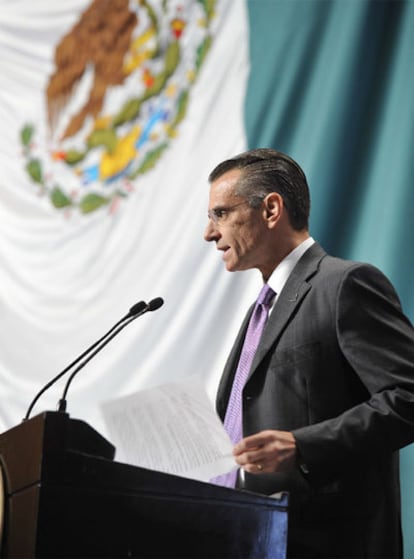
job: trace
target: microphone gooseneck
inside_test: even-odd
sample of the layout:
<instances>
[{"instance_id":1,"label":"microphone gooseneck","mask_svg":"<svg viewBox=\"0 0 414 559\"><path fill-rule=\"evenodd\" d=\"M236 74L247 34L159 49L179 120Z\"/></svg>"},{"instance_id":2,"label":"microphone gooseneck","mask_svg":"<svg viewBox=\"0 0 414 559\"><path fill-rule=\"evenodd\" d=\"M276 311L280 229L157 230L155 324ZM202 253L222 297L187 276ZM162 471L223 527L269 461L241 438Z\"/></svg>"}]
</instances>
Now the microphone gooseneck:
<instances>
[{"instance_id":1,"label":"microphone gooseneck","mask_svg":"<svg viewBox=\"0 0 414 559\"><path fill-rule=\"evenodd\" d=\"M136 303L130 308L128 313L124 316L108 331L100 338L90 346L80 355L57 375L50 380L36 395L29 406L23 421L28 420L33 408L39 399L45 392L71 369L75 366L85 357L93 351L96 347L107 339L108 341L122 329L121 327L124 323L127 324L148 310L156 310L152 308L148 308L156 299L155 299L148 304L144 301L140 301ZM88 362L90 358L102 348L100 348L89 358L83 362L82 367ZM103 347L107 342L106 342L101 346Z\"/></svg>"},{"instance_id":2,"label":"microphone gooseneck","mask_svg":"<svg viewBox=\"0 0 414 559\"><path fill-rule=\"evenodd\" d=\"M58 411L62 412L66 412L67 401L66 399L69 388L74 378L81 369L98 353L124 328L133 321L147 312L156 310L162 306L164 302L162 298L159 297L152 300L147 304L141 302L134 305L124 319L125 320L119 322L97 348L95 344L96 349L85 358L71 374L66 384L60 400L59 399Z\"/></svg>"}]
</instances>

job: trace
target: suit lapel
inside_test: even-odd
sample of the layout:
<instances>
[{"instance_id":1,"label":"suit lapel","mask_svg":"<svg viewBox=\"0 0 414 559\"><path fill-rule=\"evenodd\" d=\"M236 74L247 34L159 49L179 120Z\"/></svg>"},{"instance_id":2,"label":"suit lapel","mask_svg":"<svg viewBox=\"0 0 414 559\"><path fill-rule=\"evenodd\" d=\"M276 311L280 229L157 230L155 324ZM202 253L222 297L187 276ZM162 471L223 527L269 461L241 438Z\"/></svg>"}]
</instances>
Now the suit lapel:
<instances>
[{"instance_id":1,"label":"suit lapel","mask_svg":"<svg viewBox=\"0 0 414 559\"><path fill-rule=\"evenodd\" d=\"M248 379L252 376L260 363L274 344L276 343L295 310L301 303L303 299L311 288L310 278L317 272L320 261L326 254L318 243L314 243L298 262L291 273L282 291L279 295L270 316L254 358Z\"/></svg>"}]
</instances>

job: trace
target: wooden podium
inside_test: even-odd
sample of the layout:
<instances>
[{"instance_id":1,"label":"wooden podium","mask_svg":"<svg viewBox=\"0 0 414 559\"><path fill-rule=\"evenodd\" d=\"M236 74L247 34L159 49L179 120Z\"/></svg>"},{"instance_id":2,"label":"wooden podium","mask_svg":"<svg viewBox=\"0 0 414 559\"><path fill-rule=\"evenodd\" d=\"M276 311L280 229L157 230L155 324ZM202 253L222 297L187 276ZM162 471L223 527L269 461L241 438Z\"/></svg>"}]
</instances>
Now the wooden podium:
<instances>
[{"instance_id":1,"label":"wooden podium","mask_svg":"<svg viewBox=\"0 0 414 559\"><path fill-rule=\"evenodd\" d=\"M3 525L0 529L0 555L2 559L23 558L72 558L213 559L284 559L286 555L287 529L287 494L275 499L119 463L113 461L115 450L111 444L85 422L71 418L64 412L44 412L0 435L0 460L4 490Z\"/></svg>"}]
</instances>

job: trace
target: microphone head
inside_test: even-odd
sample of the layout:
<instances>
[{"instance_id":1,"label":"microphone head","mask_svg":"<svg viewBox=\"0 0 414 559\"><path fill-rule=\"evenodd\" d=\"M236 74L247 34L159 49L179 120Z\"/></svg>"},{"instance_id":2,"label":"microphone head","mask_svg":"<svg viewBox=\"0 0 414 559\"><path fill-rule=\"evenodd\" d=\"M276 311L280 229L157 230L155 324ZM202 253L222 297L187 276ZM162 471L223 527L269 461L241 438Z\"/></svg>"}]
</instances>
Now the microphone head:
<instances>
[{"instance_id":1,"label":"microphone head","mask_svg":"<svg viewBox=\"0 0 414 559\"><path fill-rule=\"evenodd\" d=\"M164 301L161 297L157 297L149 302L148 305L148 311L152 311L156 310L161 307L164 303Z\"/></svg>"},{"instance_id":2,"label":"microphone head","mask_svg":"<svg viewBox=\"0 0 414 559\"><path fill-rule=\"evenodd\" d=\"M133 316L143 311L147 306L147 305L144 301L140 301L135 304L130 308L128 316Z\"/></svg>"}]
</instances>

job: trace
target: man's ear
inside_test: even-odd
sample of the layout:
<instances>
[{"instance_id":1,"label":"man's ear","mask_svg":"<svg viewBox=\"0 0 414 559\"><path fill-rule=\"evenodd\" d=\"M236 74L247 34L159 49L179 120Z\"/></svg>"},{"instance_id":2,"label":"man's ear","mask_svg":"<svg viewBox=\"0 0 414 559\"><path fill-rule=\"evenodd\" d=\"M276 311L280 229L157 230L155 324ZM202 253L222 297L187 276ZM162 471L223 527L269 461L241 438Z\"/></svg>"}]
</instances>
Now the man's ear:
<instances>
[{"instance_id":1,"label":"man's ear","mask_svg":"<svg viewBox=\"0 0 414 559\"><path fill-rule=\"evenodd\" d=\"M282 196L278 193L274 192L269 194L263 199L264 205L265 218L270 228L273 228L279 221L283 212L284 206Z\"/></svg>"}]
</instances>

